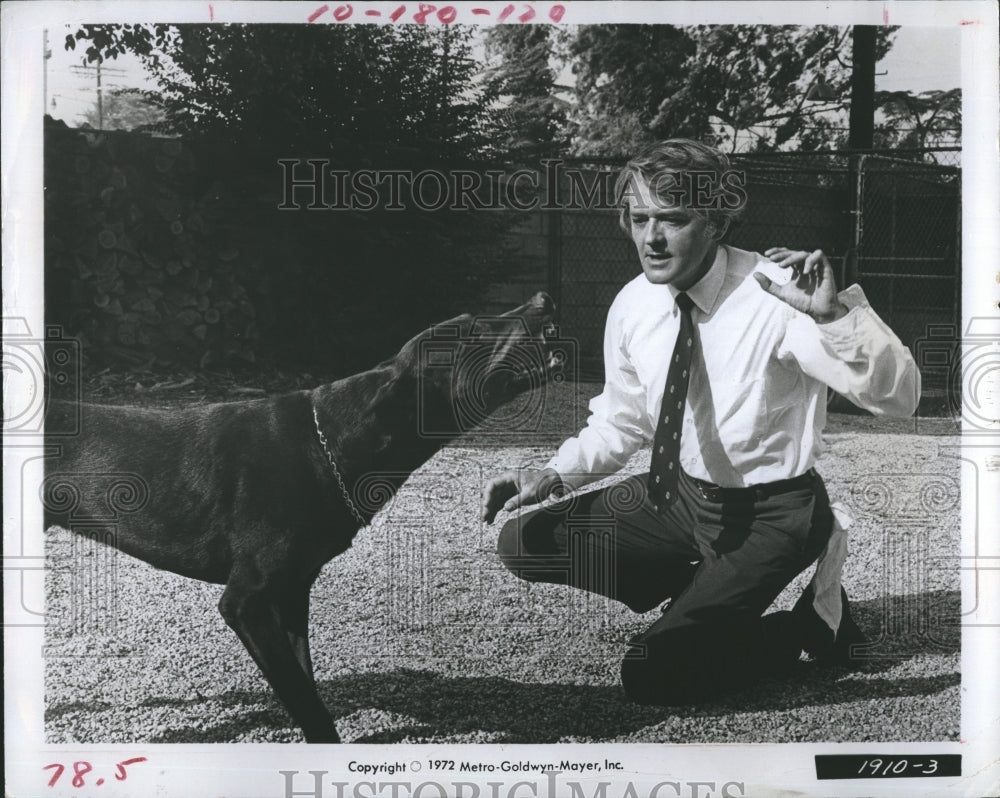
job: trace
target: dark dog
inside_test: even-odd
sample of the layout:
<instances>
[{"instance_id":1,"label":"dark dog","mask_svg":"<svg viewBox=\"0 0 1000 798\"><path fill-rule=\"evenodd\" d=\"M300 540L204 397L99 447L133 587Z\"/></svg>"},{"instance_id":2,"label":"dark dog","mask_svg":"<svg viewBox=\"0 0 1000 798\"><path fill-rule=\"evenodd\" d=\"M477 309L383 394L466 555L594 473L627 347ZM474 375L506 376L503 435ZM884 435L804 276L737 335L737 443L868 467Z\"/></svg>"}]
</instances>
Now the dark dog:
<instances>
[{"instance_id":1,"label":"dark dog","mask_svg":"<svg viewBox=\"0 0 1000 798\"><path fill-rule=\"evenodd\" d=\"M67 415L80 411L80 436L50 441L62 450L51 462L43 490L47 525L83 518L116 516L115 547L159 568L226 586L219 604L220 613L241 640L309 742L339 742L335 726L316 689L308 639L308 611L311 586L326 562L349 547L357 530L368 523L378 507L357 500L356 489L364 477L381 474L396 487L462 428L460 410L471 407L487 413L543 379L550 364L544 345L554 305L548 296L540 293L523 306L494 319L456 318L410 340L395 357L368 371L318 388L264 399L167 410L51 403L46 422L65 429ZM432 340L437 357L451 355L452 369L425 368L422 349Z\"/></svg>"}]
</instances>

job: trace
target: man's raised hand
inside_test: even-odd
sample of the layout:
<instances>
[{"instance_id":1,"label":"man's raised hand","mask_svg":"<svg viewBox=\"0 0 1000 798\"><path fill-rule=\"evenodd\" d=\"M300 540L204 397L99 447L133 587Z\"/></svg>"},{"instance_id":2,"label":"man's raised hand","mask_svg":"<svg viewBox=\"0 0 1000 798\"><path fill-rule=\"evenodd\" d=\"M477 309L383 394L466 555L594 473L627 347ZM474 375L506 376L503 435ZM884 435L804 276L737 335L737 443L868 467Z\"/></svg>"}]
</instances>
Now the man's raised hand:
<instances>
[{"instance_id":1,"label":"man's raised hand","mask_svg":"<svg viewBox=\"0 0 1000 798\"><path fill-rule=\"evenodd\" d=\"M845 316L848 309L839 301L833 270L825 254L818 249L811 252L791 250L784 247L775 247L765 251L765 256L782 268L792 268L794 278L786 284L775 283L762 273L755 272L754 277L764 290L780 299L799 311L807 314L820 324L830 322Z\"/></svg>"},{"instance_id":2,"label":"man's raised hand","mask_svg":"<svg viewBox=\"0 0 1000 798\"><path fill-rule=\"evenodd\" d=\"M545 469L540 471L510 471L493 478L483 489L481 503L481 519L491 524L500 510L510 512L522 506L538 503L552 496L560 497L566 491L556 470Z\"/></svg>"}]
</instances>

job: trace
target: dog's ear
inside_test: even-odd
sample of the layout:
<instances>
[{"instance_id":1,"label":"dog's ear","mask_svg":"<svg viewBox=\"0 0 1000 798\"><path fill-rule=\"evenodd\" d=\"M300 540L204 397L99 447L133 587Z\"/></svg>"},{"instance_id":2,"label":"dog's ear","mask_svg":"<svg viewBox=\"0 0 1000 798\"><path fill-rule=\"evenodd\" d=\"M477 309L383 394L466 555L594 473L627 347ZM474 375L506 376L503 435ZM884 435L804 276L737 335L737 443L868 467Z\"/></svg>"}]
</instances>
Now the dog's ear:
<instances>
[{"instance_id":1,"label":"dog's ear","mask_svg":"<svg viewBox=\"0 0 1000 798\"><path fill-rule=\"evenodd\" d=\"M372 439L371 450L371 454L379 454L387 450L392 441L393 436L386 431Z\"/></svg>"},{"instance_id":2,"label":"dog's ear","mask_svg":"<svg viewBox=\"0 0 1000 798\"><path fill-rule=\"evenodd\" d=\"M417 393L420 387L419 382L409 370L394 368L376 391L373 402L376 416L383 422L383 426L389 428L397 426L401 420L409 421L415 418L419 401Z\"/></svg>"}]
</instances>

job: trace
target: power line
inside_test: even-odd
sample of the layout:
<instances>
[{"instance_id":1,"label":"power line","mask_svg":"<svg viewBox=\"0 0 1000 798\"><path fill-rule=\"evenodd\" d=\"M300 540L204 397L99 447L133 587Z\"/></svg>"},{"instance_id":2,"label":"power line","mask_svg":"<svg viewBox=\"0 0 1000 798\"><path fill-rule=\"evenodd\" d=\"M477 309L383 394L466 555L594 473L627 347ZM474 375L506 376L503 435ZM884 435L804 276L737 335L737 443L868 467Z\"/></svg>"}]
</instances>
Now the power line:
<instances>
[{"instance_id":1,"label":"power line","mask_svg":"<svg viewBox=\"0 0 1000 798\"><path fill-rule=\"evenodd\" d=\"M58 98L63 101L74 102L85 104L89 107L93 107L93 100L76 97L73 97L59 93L55 93L50 96L54 99Z\"/></svg>"},{"instance_id":2,"label":"power line","mask_svg":"<svg viewBox=\"0 0 1000 798\"><path fill-rule=\"evenodd\" d=\"M96 91L97 107L98 129L103 131L104 125L103 98L104 92L102 85L102 72L119 77L124 77L129 74L126 70L115 67L102 67L102 61L98 60L94 66L86 65L69 65L69 71L76 76L88 76L92 74L96 77Z\"/></svg>"}]
</instances>

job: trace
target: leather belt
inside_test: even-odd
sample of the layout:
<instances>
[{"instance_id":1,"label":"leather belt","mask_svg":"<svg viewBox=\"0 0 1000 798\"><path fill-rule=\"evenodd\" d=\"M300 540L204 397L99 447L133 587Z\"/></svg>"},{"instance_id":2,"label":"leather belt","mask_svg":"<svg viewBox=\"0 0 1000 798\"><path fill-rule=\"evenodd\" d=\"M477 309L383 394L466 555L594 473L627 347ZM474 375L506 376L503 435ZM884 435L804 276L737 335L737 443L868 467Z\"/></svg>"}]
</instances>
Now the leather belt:
<instances>
[{"instance_id":1,"label":"leather belt","mask_svg":"<svg viewBox=\"0 0 1000 798\"><path fill-rule=\"evenodd\" d=\"M750 502L762 500L777 495L811 487L818 475L813 468L799 476L773 482L738 488L725 488L684 474L695 486L706 500L718 503L737 502Z\"/></svg>"}]
</instances>

